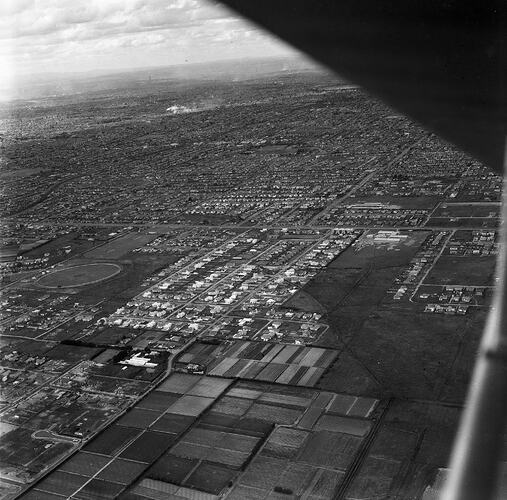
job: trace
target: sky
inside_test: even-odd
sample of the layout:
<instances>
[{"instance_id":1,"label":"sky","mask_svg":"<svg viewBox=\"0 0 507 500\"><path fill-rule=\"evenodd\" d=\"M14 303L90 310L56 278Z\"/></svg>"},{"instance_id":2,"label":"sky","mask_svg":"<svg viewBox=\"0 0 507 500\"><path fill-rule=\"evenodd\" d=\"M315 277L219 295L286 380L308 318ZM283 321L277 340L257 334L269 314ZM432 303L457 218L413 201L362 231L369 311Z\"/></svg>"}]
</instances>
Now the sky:
<instances>
[{"instance_id":1,"label":"sky","mask_svg":"<svg viewBox=\"0 0 507 500\"><path fill-rule=\"evenodd\" d=\"M201 62L225 59L270 56L291 56L296 53L290 47L246 21L217 3L209 0L0 0L0 63L4 87L21 76L54 73L101 71Z\"/></svg>"}]
</instances>

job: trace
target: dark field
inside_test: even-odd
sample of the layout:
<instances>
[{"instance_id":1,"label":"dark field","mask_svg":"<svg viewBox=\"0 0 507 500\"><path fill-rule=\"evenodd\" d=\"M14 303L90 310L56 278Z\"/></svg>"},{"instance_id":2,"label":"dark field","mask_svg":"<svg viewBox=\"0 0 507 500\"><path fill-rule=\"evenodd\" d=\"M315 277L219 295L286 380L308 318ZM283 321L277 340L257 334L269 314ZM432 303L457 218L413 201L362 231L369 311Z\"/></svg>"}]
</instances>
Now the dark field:
<instances>
[{"instance_id":1,"label":"dark field","mask_svg":"<svg viewBox=\"0 0 507 500\"><path fill-rule=\"evenodd\" d=\"M454 217L458 218L462 217L469 218L486 218L490 217L497 218L499 217L500 203L491 202L489 203L443 203L439 205L437 209L433 212L432 217L440 218L443 217L453 218Z\"/></svg>"},{"instance_id":2,"label":"dark field","mask_svg":"<svg viewBox=\"0 0 507 500\"><path fill-rule=\"evenodd\" d=\"M476 256L457 257L446 255L442 255L423 283L428 284L454 285L475 286L491 286L493 282L496 262L495 256L475 257Z\"/></svg>"},{"instance_id":3,"label":"dark field","mask_svg":"<svg viewBox=\"0 0 507 500\"><path fill-rule=\"evenodd\" d=\"M485 218L473 217L454 217L450 218L438 217L431 217L425 226L430 227L439 227L454 228L458 229L463 228L481 228L485 230L495 230L498 226L499 222L498 218L492 217Z\"/></svg>"},{"instance_id":4,"label":"dark field","mask_svg":"<svg viewBox=\"0 0 507 500\"><path fill-rule=\"evenodd\" d=\"M402 233L409 236L403 243L390 245L384 244L377 245L373 244L354 245L333 261L299 292L310 297L329 315L345 306L363 306L357 309L357 314L363 317L382 300L387 290L402 267L408 263L429 233L425 231L415 231ZM306 299L302 304L298 303L298 292L284 305L291 307L305 306ZM328 346L327 339L334 338L333 330L327 332L318 341ZM364 235L361 239L370 242Z\"/></svg>"},{"instance_id":5,"label":"dark field","mask_svg":"<svg viewBox=\"0 0 507 500\"><path fill-rule=\"evenodd\" d=\"M465 394L469 375L465 378L455 376L470 368L474 361L485 313L473 312L464 317L456 317L429 315L408 310L390 310L386 308L378 309L365 319L356 319L357 312L355 308L345 308L332 316L343 341L343 349L335 363L319 382L319 387L344 392L382 397L417 397L435 400L449 400L461 403Z\"/></svg>"},{"instance_id":6,"label":"dark field","mask_svg":"<svg viewBox=\"0 0 507 500\"><path fill-rule=\"evenodd\" d=\"M235 472L227 468L211 464L203 463L197 467L187 480L186 485L202 491L206 491L214 494L218 494L228 485L231 480L235 478Z\"/></svg>"},{"instance_id":7,"label":"dark field","mask_svg":"<svg viewBox=\"0 0 507 500\"><path fill-rule=\"evenodd\" d=\"M93 479L74 495L74 498L81 500L110 499L117 497L120 492L124 489L123 485L98 479Z\"/></svg>"},{"instance_id":8,"label":"dark field","mask_svg":"<svg viewBox=\"0 0 507 500\"><path fill-rule=\"evenodd\" d=\"M140 434L140 430L136 429L114 425L108 428L101 434L89 443L83 450L94 453L98 453L104 455L112 455L124 447Z\"/></svg>"},{"instance_id":9,"label":"dark field","mask_svg":"<svg viewBox=\"0 0 507 500\"><path fill-rule=\"evenodd\" d=\"M140 436L121 453L120 457L122 458L139 461L139 462L150 463L160 456L174 441L173 437L167 434L153 431L147 431Z\"/></svg>"},{"instance_id":10,"label":"dark field","mask_svg":"<svg viewBox=\"0 0 507 500\"><path fill-rule=\"evenodd\" d=\"M49 493L53 493L66 496L70 495L75 491L86 483L90 478L81 475L64 472L56 472L38 484L38 489Z\"/></svg>"},{"instance_id":11,"label":"dark field","mask_svg":"<svg viewBox=\"0 0 507 500\"><path fill-rule=\"evenodd\" d=\"M134 408L124 416L117 421L118 425L122 425L128 427L132 427L142 429L149 427L155 420L159 418L165 409L161 411L156 411Z\"/></svg>"},{"instance_id":12,"label":"dark field","mask_svg":"<svg viewBox=\"0 0 507 500\"><path fill-rule=\"evenodd\" d=\"M471 366L479 339L484 314L476 311L463 317L425 314L408 304L383 305L383 298L402 267L415 253L428 234L425 230L409 233L412 244L395 245L391 247L372 245L364 246L357 251L352 246L304 287L301 293L310 296L324 308L331 327L319 340L319 344L337 349L339 354L337 359L319 381L318 387L341 392L379 397L416 397L438 400L451 398L455 402L462 401L468 380L455 376ZM444 283L443 272L466 278L465 284L491 283L494 257L480 257L452 258L452 264L446 262L451 256L441 256L426 281L434 274L436 283ZM287 305L298 305L297 293Z\"/></svg>"}]
</instances>

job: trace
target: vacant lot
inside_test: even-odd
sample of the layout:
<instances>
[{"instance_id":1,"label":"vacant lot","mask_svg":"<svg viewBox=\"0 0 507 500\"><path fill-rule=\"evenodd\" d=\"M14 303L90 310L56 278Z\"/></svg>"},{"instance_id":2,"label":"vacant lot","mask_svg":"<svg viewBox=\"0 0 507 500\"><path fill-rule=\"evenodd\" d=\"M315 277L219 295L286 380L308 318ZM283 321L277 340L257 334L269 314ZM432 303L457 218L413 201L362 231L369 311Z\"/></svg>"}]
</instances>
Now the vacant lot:
<instances>
[{"instance_id":1,"label":"vacant lot","mask_svg":"<svg viewBox=\"0 0 507 500\"><path fill-rule=\"evenodd\" d=\"M499 219L495 217L488 218L472 217L454 217L450 218L440 217L431 217L426 224L427 227L441 227L443 226L447 228L470 228L495 229L498 225Z\"/></svg>"},{"instance_id":2,"label":"vacant lot","mask_svg":"<svg viewBox=\"0 0 507 500\"><path fill-rule=\"evenodd\" d=\"M476 203L443 203L436 209L432 215L434 217L450 217L448 218L459 217L469 218L471 217L476 218L499 217L500 202Z\"/></svg>"},{"instance_id":3,"label":"vacant lot","mask_svg":"<svg viewBox=\"0 0 507 500\"><path fill-rule=\"evenodd\" d=\"M371 312L367 319L354 322L354 316L358 308L353 307L333 314L332 321L335 325L337 343L342 343L342 350L336 361L319 382L317 387L342 392L379 397L421 398L461 403L464 397L471 367L482 331L482 325L485 319L485 312L474 311L464 316L433 315L414 311L408 307L395 309L379 308Z\"/></svg>"},{"instance_id":4,"label":"vacant lot","mask_svg":"<svg viewBox=\"0 0 507 500\"><path fill-rule=\"evenodd\" d=\"M474 256L458 257L447 255L442 255L439 259L429 274L424 281L425 284L452 285L491 286L494 281L494 273L496 261L495 256L488 256L480 257Z\"/></svg>"}]
</instances>

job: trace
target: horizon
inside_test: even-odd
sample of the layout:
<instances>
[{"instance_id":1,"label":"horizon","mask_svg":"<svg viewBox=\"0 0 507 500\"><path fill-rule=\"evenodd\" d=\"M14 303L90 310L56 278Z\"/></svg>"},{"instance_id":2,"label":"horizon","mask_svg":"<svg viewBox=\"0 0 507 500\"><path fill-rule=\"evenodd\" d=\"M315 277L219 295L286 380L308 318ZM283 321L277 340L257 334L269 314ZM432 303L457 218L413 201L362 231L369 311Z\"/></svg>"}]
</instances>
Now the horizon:
<instances>
[{"instance_id":1,"label":"horizon","mask_svg":"<svg viewBox=\"0 0 507 500\"><path fill-rule=\"evenodd\" d=\"M250 60L261 58L306 58L300 52L215 1L203 0L174 0L167 2L160 0L106 0L78 0L71 4L61 0L18 0L9 0L0 6L0 62L5 71L0 91L0 97L9 98L16 86L27 81L36 81L47 75L69 75L95 73L110 74L147 69L210 63L217 61Z\"/></svg>"},{"instance_id":2,"label":"horizon","mask_svg":"<svg viewBox=\"0 0 507 500\"><path fill-rule=\"evenodd\" d=\"M69 96L94 91L112 91L122 89L145 82L186 82L190 83L210 81L237 82L278 75L313 72L324 73L329 71L318 63L295 54L289 57L273 56L254 57L247 59L240 58L220 59L203 62L112 69L77 71L61 73L55 72L40 73L17 79L16 86L8 88L8 92L2 93L4 89L0 84L0 103L6 103L27 100ZM100 87L89 88L92 84Z\"/></svg>"},{"instance_id":3,"label":"horizon","mask_svg":"<svg viewBox=\"0 0 507 500\"><path fill-rule=\"evenodd\" d=\"M316 61L311 60L303 55L296 53L286 57L278 55L274 55L253 56L246 59L241 57L221 58L204 61L179 63L172 63L161 65L150 65L134 67L122 67L106 69L102 69L98 68L94 69L67 71L63 72L51 71L42 72L20 75L25 81L32 79L38 79L48 77L60 77L60 76L89 78L104 77L115 75L141 73L143 72L168 70L172 68L189 68L217 64L224 64L238 62L249 63L253 61L263 62L272 61L283 61L288 64L297 62L306 69L313 70L325 70L326 68L321 65Z\"/></svg>"}]
</instances>

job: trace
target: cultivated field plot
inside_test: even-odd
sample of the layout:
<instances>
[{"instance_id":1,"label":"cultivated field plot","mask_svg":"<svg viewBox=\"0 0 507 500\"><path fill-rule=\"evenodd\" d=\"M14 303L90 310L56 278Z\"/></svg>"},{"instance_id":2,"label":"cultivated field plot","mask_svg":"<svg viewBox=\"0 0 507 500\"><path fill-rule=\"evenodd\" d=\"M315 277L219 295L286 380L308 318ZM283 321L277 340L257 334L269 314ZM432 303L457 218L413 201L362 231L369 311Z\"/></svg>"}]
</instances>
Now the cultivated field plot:
<instances>
[{"instance_id":1,"label":"cultivated field plot","mask_svg":"<svg viewBox=\"0 0 507 500\"><path fill-rule=\"evenodd\" d=\"M246 422L251 425L235 425L235 419L220 422L204 418L188 432L184 436L170 451L166 453L143 475L144 479L173 485L192 488L212 494L219 494L237 475L239 470L243 468L270 431L271 426L255 421Z\"/></svg>"},{"instance_id":2,"label":"cultivated field plot","mask_svg":"<svg viewBox=\"0 0 507 500\"><path fill-rule=\"evenodd\" d=\"M226 494L226 498L264 498L281 492L296 498L306 495L322 499L332 498L371 427L378 401L374 399L320 392L314 389L253 382L239 382L230 388L231 380L174 373L154 391L39 483L21 498L27 499L64 496L79 499L112 498L125 492L126 498L187 498L196 496L210 500ZM210 400L213 405L198 418L197 413L209 408L201 400Z\"/></svg>"},{"instance_id":3,"label":"cultivated field plot","mask_svg":"<svg viewBox=\"0 0 507 500\"><path fill-rule=\"evenodd\" d=\"M87 258L102 259L116 259L135 249L143 246L157 238L157 234L150 234L133 232L115 239L97 248L90 250L83 255Z\"/></svg>"},{"instance_id":4,"label":"cultivated field plot","mask_svg":"<svg viewBox=\"0 0 507 500\"><path fill-rule=\"evenodd\" d=\"M57 495L72 496L77 499L115 498L118 494L134 481L176 443L180 435L188 429L202 412L212 404L218 396L228 388L233 380L219 379L183 374L173 374L154 391L149 394L120 418L87 444L83 448L37 484L25 497L30 498L44 498L44 495ZM47 442L40 441L42 447Z\"/></svg>"},{"instance_id":5,"label":"cultivated field plot","mask_svg":"<svg viewBox=\"0 0 507 500\"><path fill-rule=\"evenodd\" d=\"M363 441L370 431L372 423L371 418L378 403L377 400L323 392L312 391L305 394L308 399L300 398L299 404L306 402L301 417L296 421L289 422L274 429L260 452L248 466L226 498L230 500L238 500L246 498L261 499L273 498L278 493L290 498L333 499L348 469L361 447ZM271 393L255 390L253 385L239 385L229 391L214 408L218 410L225 399L232 408L232 400L248 400L253 397L253 406L260 403L293 405L299 400L297 395ZM278 418L278 423L283 422L283 418ZM278 409L280 417L284 413Z\"/></svg>"},{"instance_id":6,"label":"cultivated field plot","mask_svg":"<svg viewBox=\"0 0 507 500\"><path fill-rule=\"evenodd\" d=\"M371 428L371 420L378 404L378 400L316 391L310 388L286 386L256 382L239 382L230 388L232 380L175 373L120 418L40 482L22 498L42 498L60 495L79 499L114 498L126 489L136 497L157 498L161 495L189 495L196 489L210 499L227 492L231 484L239 477L236 487L230 491L230 498L248 498L252 491L259 498L291 489L294 495L307 493L319 498L332 498L344 474ZM260 454L253 458L260 448Z\"/></svg>"},{"instance_id":7,"label":"cultivated field plot","mask_svg":"<svg viewBox=\"0 0 507 500\"><path fill-rule=\"evenodd\" d=\"M315 385L326 369L330 366L337 356L337 352L331 349L250 341L237 341L227 347L198 343L194 344L188 351L179 358L178 362L203 364L210 375L255 380L310 387Z\"/></svg>"},{"instance_id":8,"label":"cultivated field plot","mask_svg":"<svg viewBox=\"0 0 507 500\"><path fill-rule=\"evenodd\" d=\"M217 500L223 497L216 495L199 491L189 488L147 478L140 481L138 485L121 498L128 500L161 499L181 500L197 498L200 500ZM218 475L216 470L209 466L203 470L208 480L213 480ZM227 474L221 479L224 481L228 480Z\"/></svg>"},{"instance_id":9,"label":"cultivated field plot","mask_svg":"<svg viewBox=\"0 0 507 500\"><path fill-rule=\"evenodd\" d=\"M188 498L188 487L199 491L199 498L212 498L224 491L243 469L271 431L275 422L284 420L284 416L279 413L283 406L273 406L272 414L263 418L249 414L249 410L255 403L254 399L239 398L228 395L238 393L232 388L215 404L170 451L164 454L144 475L144 479L131 492L151 499L154 491L176 494L181 487L180 494ZM256 399L264 395L270 399L276 395L268 392L271 386L263 386L258 390L239 388L240 394ZM294 402L298 402L300 410L293 414L293 418L298 416L309 403L303 398L295 398ZM305 394L307 398L313 396L313 390ZM197 492L195 492L190 498L194 498ZM283 388L292 393L290 388ZM284 398L291 398L286 393ZM285 395L279 395L283 399Z\"/></svg>"},{"instance_id":10,"label":"cultivated field plot","mask_svg":"<svg viewBox=\"0 0 507 500\"><path fill-rule=\"evenodd\" d=\"M374 438L368 452L343 498L347 500L355 500L359 498L418 498L434 477L437 470L448 466L452 445L460 416L460 408L442 405L401 401L397 400L390 405L384 415L383 421ZM496 498L506 498L501 495ZM413 473L408 471L418 471Z\"/></svg>"},{"instance_id":11,"label":"cultivated field plot","mask_svg":"<svg viewBox=\"0 0 507 500\"><path fill-rule=\"evenodd\" d=\"M219 497L245 499L270 498L286 488L294 489L286 498L299 498L301 492L311 493L316 498L331 498L344 473L371 427L371 419L378 404L377 400L316 391L312 389L242 381L229 388L174 446L160 457L157 461L128 492L134 498L200 498L211 500ZM181 379L181 390L187 390L185 379ZM231 490L232 483L237 485Z\"/></svg>"},{"instance_id":12,"label":"cultivated field plot","mask_svg":"<svg viewBox=\"0 0 507 500\"><path fill-rule=\"evenodd\" d=\"M120 273L122 269L119 265L111 263L90 263L70 267L57 270L44 276L37 281L37 284L43 287L51 289L77 287L98 283L108 279Z\"/></svg>"}]
</instances>

